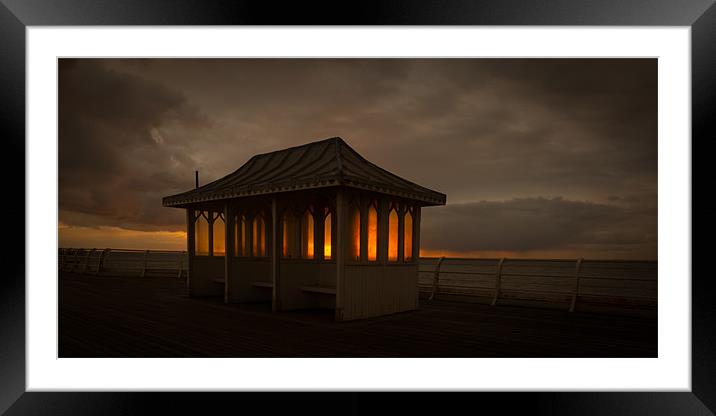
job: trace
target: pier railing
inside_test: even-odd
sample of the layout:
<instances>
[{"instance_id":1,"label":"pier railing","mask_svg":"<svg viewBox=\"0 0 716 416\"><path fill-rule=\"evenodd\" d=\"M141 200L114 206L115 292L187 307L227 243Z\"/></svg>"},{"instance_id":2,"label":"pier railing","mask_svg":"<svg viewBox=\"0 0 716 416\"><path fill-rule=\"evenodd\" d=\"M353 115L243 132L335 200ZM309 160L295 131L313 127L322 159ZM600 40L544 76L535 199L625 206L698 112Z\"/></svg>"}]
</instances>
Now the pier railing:
<instances>
[{"instance_id":1,"label":"pier railing","mask_svg":"<svg viewBox=\"0 0 716 416\"><path fill-rule=\"evenodd\" d=\"M493 259L471 258L421 257L419 261L419 291L421 297L430 301L437 299L487 303L491 304L535 302L560 307L573 311L578 308L587 310L596 305L607 305L636 310L655 310L657 301L657 283L658 269L656 261L570 259L532 259L498 258ZM127 276L163 276L179 278L186 276L187 264L186 251L66 248L60 248L58 266L61 271L98 275Z\"/></svg>"},{"instance_id":2,"label":"pier railing","mask_svg":"<svg viewBox=\"0 0 716 416\"><path fill-rule=\"evenodd\" d=\"M657 287L658 265L656 261L565 259L521 259L505 258L487 259L442 258L420 258L419 269L419 287L422 295L430 300L438 298L484 302L489 304L520 302L548 302L574 311L578 304L593 307L598 305L637 309L655 309L657 301Z\"/></svg>"},{"instance_id":3,"label":"pier railing","mask_svg":"<svg viewBox=\"0 0 716 416\"><path fill-rule=\"evenodd\" d=\"M60 271L99 275L134 276L169 276L179 278L186 276L187 264L186 252L181 251L112 249L59 248L58 267Z\"/></svg>"}]
</instances>

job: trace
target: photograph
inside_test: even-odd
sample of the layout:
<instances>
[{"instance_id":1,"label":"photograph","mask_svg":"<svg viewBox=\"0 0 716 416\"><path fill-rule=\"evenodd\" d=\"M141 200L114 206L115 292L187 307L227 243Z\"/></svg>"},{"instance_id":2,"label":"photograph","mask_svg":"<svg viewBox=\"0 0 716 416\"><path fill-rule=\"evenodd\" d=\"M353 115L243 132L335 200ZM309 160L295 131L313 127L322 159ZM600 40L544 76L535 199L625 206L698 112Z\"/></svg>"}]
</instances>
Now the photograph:
<instances>
[{"instance_id":1,"label":"photograph","mask_svg":"<svg viewBox=\"0 0 716 416\"><path fill-rule=\"evenodd\" d=\"M0 0L0 89L6 162L6 225L23 254L9 254L0 298L0 415L116 415L221 413L257 407L276 413L306 409L337 414L448 414L496 407L502 414L567 415L713 415L716 408L714 283L700 268L710 256L700 238L714 233L712 210L694 202L707 197L695 187L714 175L704 171L715 131L716 0L610 0L386 2L273 4L240 0L210 2L195 0L152 1Z\"/></svg>"},{"instance_id":2,"label":"photograph","mask_svg":"<svg viewBox=\"0 0 716 416\"><path fill-rule=\"evenodd\" d=\"M658 211L659 67L657 58L526 58L424 57L124 58L58 57L57 62L58 358L268 357L312 358L658 358Z\"/></svg>"}]
</instances>

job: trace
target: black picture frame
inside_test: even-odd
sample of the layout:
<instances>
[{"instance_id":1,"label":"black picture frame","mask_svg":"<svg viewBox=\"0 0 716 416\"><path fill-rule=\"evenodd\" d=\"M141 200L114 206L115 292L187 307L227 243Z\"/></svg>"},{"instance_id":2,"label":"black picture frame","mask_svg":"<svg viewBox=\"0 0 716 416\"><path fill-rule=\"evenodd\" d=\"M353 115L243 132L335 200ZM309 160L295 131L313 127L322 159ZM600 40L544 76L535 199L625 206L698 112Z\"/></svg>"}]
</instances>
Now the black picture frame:
<instances>
[{"instance_id":1,"label":"black picture frame","mask_svg":"<svg viewBox=\"0 0 716 416\"><path fill-rule=\"evenodd\" d=\"M8 232L15 236L24 235L25 210L25 182L18 179L18 172L25 170L25 118L25 26L98 25L492 25L691 26L692 89L692 184L710 184L709 172L693 171L694 164L704 170L705 161L695 162L710 156L716 136L714 104L716 100L716 7L713 0L668 1L658 0L556 0L550 1L502 0L345 2L288 2L281 4L270 2L183 0L148 1L144 0L0 0L0 123L6 158L4 184L6 191L5 218L20 218L24 221L7 221ZM439 398L432 395L386 396L382 394L340 393L318 398L313 394L295 395L285 400L268 399L263 395L200 393L54 393L25 392L25 265L17 260L17 253L6 251L14 260L6 261L0 285L0 412L10 415L31 414L160 414L194 412L198 405L204 413L213 413L225 408L266 408L273 412L303 408L322 413L371 413L378 407L382 412L405 413L410 408L435 414L462 411L462 407L486 410L496 406L503 413L566 414L650 414L712 415L716 410L716 294L710 273L692 274L692 388L690 392L480 393ZM692 218L699 217L699 225L692 237L714 235L714 209L701 204L697 210L693 205L697 198L692 189ZM692 244L692 258L704 265L709 244Z\"/></svg>"}]
</instances>

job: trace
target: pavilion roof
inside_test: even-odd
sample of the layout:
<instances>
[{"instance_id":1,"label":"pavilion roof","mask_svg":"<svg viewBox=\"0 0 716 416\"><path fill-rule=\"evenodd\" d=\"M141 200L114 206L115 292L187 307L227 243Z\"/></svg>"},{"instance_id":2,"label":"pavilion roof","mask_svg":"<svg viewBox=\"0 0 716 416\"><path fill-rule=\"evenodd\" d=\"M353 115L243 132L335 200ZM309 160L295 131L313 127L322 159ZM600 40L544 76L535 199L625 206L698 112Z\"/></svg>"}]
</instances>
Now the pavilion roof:
<instances>
[{"instance_id":1,"label":"pavilion roof","mask_svg":"<svg viewBox=\"0 0 716 416\"><path fill-rule=\"evenodd\" d=\"M377 192L417 201L424 205L445 205L446 195L421 186L400 177L370 162L364 158L339 137L331 138L268 153L256 155L237 170L219 179L192 190L163 198L163 206L176 207L196 203L309 189L342 186Z\"/></svg>"}]
</instances>

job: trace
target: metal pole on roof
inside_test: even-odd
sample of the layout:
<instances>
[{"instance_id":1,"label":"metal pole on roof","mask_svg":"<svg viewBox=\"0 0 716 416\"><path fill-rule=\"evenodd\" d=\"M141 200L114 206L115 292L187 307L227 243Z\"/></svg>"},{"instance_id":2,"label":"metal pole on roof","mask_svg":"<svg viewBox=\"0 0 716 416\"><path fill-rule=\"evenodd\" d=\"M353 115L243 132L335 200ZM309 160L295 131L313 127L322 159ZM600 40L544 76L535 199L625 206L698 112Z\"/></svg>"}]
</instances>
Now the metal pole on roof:
<instances>
[{"instance_id":1,"label":"metal pole on roof","mask_svg":"<svg viewBox=\"0 0 716 416\"><path fill-rule=\"evenodd\" d=\"M195 187L198 188L199 186L199 173L197 169L195 172Z\"/></svg>"}]
</instances>

